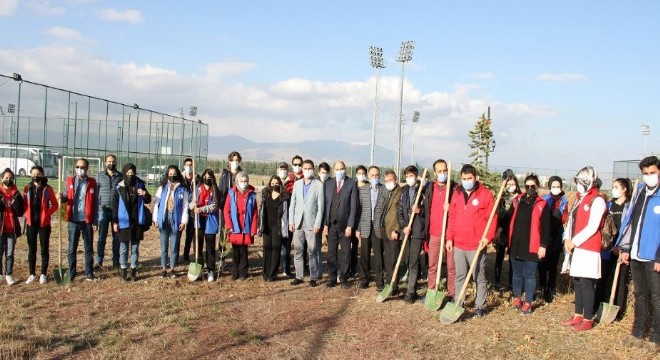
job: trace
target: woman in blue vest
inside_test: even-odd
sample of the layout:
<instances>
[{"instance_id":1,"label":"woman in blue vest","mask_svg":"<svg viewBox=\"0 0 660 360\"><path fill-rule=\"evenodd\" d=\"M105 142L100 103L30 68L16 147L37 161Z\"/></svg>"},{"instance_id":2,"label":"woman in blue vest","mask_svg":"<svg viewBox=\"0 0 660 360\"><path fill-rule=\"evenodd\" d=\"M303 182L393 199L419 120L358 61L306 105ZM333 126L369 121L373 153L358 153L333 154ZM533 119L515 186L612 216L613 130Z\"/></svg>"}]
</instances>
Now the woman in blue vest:
<instances>
[{"instance_id":1,"label":"woman in blue vest","mask_svg":"<svg viewBox=\"0 0 660 360\"><path fill-rule=\"evenodd\" d=\"M144 237L144 229L148 227L151 220L148 215L145 206L151 202L151 196L146 189L144 182L136 176L136 167L133 163L128 163L123 166L122 170L123 180L116 185L115 190L112 194L112 214L113 230L118 234L120 242L120 278L127 281L128 248L130 244L131 259L130 263L131 267L130 280L136 282L140 242Z\"/></svg>"},{"instance_id":2,"label":"woman in blue vest","mask_svg":"<svg viewBox=\"0 0 660 360\"><path fill-rule=\"evenodd\" d=\"M176 278L175 269L178 260L179 248L179 243L182 231L184 231L188 222L188 211L189 193L186 186L183 183L183 177L178 167L174 165L170 165L155 195L155 202L153 212L153 223L160 230L161 253L161 268L162 266L161 278L168 276L167 270L168 262L168 252L169 256L170 277Z\"/></svg>"},{"instance_id":3,"label":"woman in blue vest","mask_svg":"<svg viewBox=\"0 0 660 360\"><path fill-rule=\"evenodd\" d=\"M196 197L189 205L190 210L197 215L198 234L196 256L196 263L202 263L201 255L204 245L206 248L206 257L205 261L208 273L208 282L213 282L215 279L214 274L216 259L215 240L219 230L219 191L214 173L211 169L206 169L201 175L202 183L197 186Z\"/></svg>"}]
</instances>

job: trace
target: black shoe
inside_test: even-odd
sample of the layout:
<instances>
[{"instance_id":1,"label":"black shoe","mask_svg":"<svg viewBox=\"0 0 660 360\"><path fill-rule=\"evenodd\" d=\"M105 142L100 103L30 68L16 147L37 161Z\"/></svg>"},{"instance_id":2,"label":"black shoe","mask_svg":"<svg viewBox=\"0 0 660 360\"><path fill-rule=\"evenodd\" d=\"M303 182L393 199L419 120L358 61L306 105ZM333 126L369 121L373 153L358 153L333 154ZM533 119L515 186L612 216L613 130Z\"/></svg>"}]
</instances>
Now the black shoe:
<instances>
[{"instance_id":1,"label":"black shoe","mask_svg":"<svg viewBox=\"0 0 660 360\"><path fill-rule=\"evenodd\" d=\"M249 278L246 276L241 276L237 279L240 281L245 281Z\"/></svg>"},{"instance_id":2,"label":"black shoe","mask_svg":"<svg viewBox=\"0 0 660 360\"><path fill-rule=\"evenodd\" d=\"M341 283L342 288L345 289L350 289L351 287L350 283L349 283L345 281Z\"/></svg>"},{"instance_id":3,"label":"black shoe","mask_svg":"<svg viewBox=\"0 0 660 360\"><path fill-rule=\"evenodd\" d=\"M398 296L399 294L399 288L393 288L391 294L391 296Z\"/></svg>"},{"instance_id":4,"label":"black shoe","mask_svg":"<svg viewBox=\"0 0 660 360\"><path fill-rule=\"evenodd\" d=\"M119 275L121 280L126 280L127 270L124 268L123 267L120 271L120 275Z\"/></svg>"},{"instance_id":5,"label":"black shoe","mask_svg":"<svg viewBox=\"0 0 660 360\"><path fill-rule=\"evenodd\" d=\"M359 285L359 288L362 289L367 289L368 287L368 283L361 282Z\"/></svg>"},{"instance_id":6,"label":"black shoe","mask_svg":"<svg viewBox=\"0 0 660 360\"><path fill-rule=\"evenodd\" d=\"M377 285L376 287L376 291L379 292L381 292L384 288L384 286L382 285Z\"/></svg>"},{"instance_id":7,"label":"black shoe","mask_svg":"<svg viewBox=\"0 0 660 360\"><path fill-rule=\"evenodd\" d=\"M296 278L294 280L290 282L291 285L296 286L303 283L304 281L300 279Z\"/></svg>"},{"instance_id":8,"label":"black shoe","mask_svg":"<svg viewBox=\"0 0 660 360\"><path fill-rule=\"evenodd\" d=\"M318 285L316 280L311 280L309 284L310 287L317 287L317 285Z\"/></svg>"},{"instance_id":9,"label":"black shoe","mask_svg":"<svg viewBox=\"0 0 660 360\"><path fill-rule=\"evenodd\" d=\"M191 262L190 257L188 256L184 256L183 259L184 262Z\"/></svg>"},{"instance_id":10,"label":"black shoe","mask_svg":"<svg viewBox=\"0 0 660 360\"><path fill-rule=\"evenodd\" d=\"M167 271L163 270L162 269L160 276L160 278L166 278L167 276Z\"/></svg>"},{"instance_id":11,"label":"black shoe","mask_svg":"<svg viewBox=\"0 0 660 360\"><path fill-rule=\"evenodd\" d=\"M480 318L485 316L486 314L486 313L485 309L481 308L476 308L473 315L473 318Z\"/></svg>"},{"instance_id":12,"label":"black shoe","mask_svg":"<svg viewBox=\"0 0 660 360\"><path fill-rule=\"evenodd\" d=\"M91 275L86 276L86 281L89 281L90 282L95 280L96 279L93 274Z\"/></svg>"},{"instance_id":13,"label":"black shoe","mask_svg":"<svg viewBox=\"0 0 660 360\"><path fill-rule=\"evenodd\" d=\"M336 287L337 283L336 285L336 282L330 282L330 281L326 283L326 287L328 288L332 288Z\"/></svg>"},{"instance_id":14,"label":"black shoe","mask_svg":"<svg viewBox=\"0 0 660 360\"><path fill-rule=\"evenodd\" d=\"M407 293L404 298L404 301L409 304L414 304L416 296L414 293Z\"/></svg>"},{"instance_id":15,"label":"black shoe","mask_svg":"<svg viewBox=\"0 0 660 360\"><path fill-rule=\"evenodd\" d=\"M295 277L293 274L289 273L285 273L285 276L289 279L294 279Z\"/></svg>"},{"instance_id":16,"label":"black shoe","mask_svg":"<svg viewBox=\"0 0 660 360\"><path fill-rule=\"evenodd\" d=\"M131 269L131 273L130 277L131 281L135 282L137 278L137 269L135 268L133 268Z\"/></svg>"}]
</instances>

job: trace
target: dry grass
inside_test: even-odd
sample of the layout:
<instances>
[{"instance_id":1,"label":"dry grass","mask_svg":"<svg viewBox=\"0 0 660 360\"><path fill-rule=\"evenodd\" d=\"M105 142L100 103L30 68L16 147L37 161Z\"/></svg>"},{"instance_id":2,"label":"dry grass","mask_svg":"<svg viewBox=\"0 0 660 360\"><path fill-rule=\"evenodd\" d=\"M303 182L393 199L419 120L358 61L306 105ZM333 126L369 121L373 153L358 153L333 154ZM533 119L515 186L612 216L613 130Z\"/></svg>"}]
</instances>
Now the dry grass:
<instances>
[{"instance_id":1,"label":"dry grass","mask_svg":"<svg viewBox=\"0 0 660 360\"><path fill-rule=\"evenodd\" d=\"M374 302L377 294L373 286L366 290L300 286L293 287L285 280L264 284L260 278L259 246L252 247L250 269L252 276L248 281L232 282L226 272L214 283L200 282L192 283L184 276L174 279L158 279L159 245L155 231L151 230L141 249L142 266L137 283L123 283L111 269L99 273L101 280L92 284L78 278L69 289L58 288L54 283L26 285L2 286L0 292L3 306L0 321L0 358L161 359L223 358L276 359L359 358L429 359L442 357L463 358L603 359L650 358L657 355L646 349L634 353L618 344L620 339L626 337L631 327L630 313L621 323L599 326L590 332L575 334L558 324L572 313L571 295L560 295L553 304L546 305L539 301L533 315L523 316L510 309L508 294L490 293L488 301L492 310L485 318L475 319L466 318L452 325L443 325L437 319L438 313L429 313L422 304L408 305L399 299L391 299L381 304ZM25 281L27 268L25 239L21 238L16 253L15 278ZM56 264L56 246L53 240L51 259ZM188 269L180 266L181 275Z\"/></svg>"}]
</instances>

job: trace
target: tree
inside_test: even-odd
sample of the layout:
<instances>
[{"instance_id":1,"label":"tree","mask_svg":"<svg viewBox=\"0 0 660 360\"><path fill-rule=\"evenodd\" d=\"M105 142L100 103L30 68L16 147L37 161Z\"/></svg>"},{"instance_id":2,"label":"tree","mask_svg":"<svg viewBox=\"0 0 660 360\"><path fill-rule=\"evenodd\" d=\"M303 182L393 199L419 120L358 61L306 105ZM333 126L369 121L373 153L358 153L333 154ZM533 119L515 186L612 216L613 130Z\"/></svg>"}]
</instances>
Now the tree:
<instances>
[{"instance_id":1,"label":"tree","mask_svg":"<svg viewBox=\"0 0 660 360\"><path fill-rule=\"evenodd\" d=\"M468 136L470 137L471 141L469 145L471 149L475 149L468 156L474 159L471 164L481 173L488 173L488 159L489 155L494 149L495 142L493 138L493 133L491 129L491 119L484 113L480 116L473 129L468 132Z\"/></svg>"}]
</instances>

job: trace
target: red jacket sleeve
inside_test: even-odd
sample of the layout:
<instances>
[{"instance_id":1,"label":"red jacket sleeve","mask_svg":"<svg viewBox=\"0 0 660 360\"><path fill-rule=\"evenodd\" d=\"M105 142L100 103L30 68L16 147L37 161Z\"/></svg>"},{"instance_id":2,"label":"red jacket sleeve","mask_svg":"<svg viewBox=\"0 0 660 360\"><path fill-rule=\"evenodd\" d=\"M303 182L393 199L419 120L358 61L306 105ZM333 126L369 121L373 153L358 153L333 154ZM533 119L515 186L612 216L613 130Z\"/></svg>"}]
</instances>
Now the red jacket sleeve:
<instances>
[{"instance_id":1,"label":"red jacket sleeve","mask_svg":"<svg viewBox=\"0 0 660 360\"><path fill-rule=\"evenodd\" d=\"M227 196L225 203L223 214L225 222L225 228L230 231L233 227L231 216L231 197L228 193ZM228 190L233 192L233 189Z\"/></svg>"},{"instance_id":2,"label":"red jacket sleeve","mask_svg":"<svg viewBox=\"0 0 660 360\"><path fill-rule=\"evenodd\" d=\"M58 202L55 196L55 194L53 188L49 186L47 190L49 194L50 207L48 211L50 216L57 212L58 208Z\"/></svg>"},{"instance_id":3,"label":"red jacket sleeve","mask_svg":"<svg viewBox=\"0 0 660 360\"><path fill-rule=\"evenodd\" d=\"M446 240L454 240L455 231L456 217L456 213L455 209L458 207L457 203L459 196L457 196L457 193L454 193L452 197L451 196L450 206L448 214L448 219L446 235Z\"/></svg>"},{"instance_id":4,"label":"red jacket sleeve","mask_svg":"<svg viewBox=\"0 0 660 360\"><path fill-rule=\"evenodd\" d=\"M258 224L257 220L258 210L258 206L255 200L255 206L253 210L252 216L251 229L250 234L253 236L257 234Z\"/></svg>"}]
</instances>

